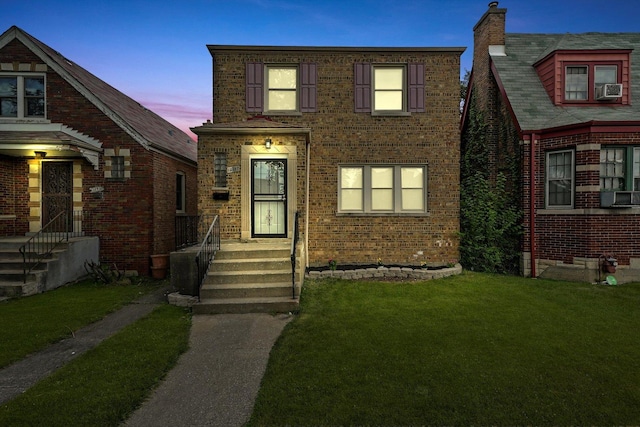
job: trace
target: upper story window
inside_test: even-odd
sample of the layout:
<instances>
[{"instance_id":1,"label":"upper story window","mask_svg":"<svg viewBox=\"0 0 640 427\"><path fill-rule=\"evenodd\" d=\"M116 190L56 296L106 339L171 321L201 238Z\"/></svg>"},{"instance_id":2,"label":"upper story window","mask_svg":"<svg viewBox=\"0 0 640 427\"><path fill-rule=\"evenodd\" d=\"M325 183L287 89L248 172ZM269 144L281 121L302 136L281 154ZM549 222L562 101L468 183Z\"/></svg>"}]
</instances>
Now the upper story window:
<instances>
[{"instance_id":1,"label":"upper story window","mask_svg":"<svg viewBox=\"0 0 640 427\"><path fill-rule=\"evenodd\" d=\"M313 63L287 64L266 64L259 62L251 62L246 64L246 111L271 114L297 114L316 111L316 93L317 65Z\"/></svg>"},{"instance_id":2,"label":"upper story window","mask_svg":"<svg viewBox=\"0 0 640 427\"><path fill-rule=\"evenodd\" d=\"M392 66L374 66L373 76L374 110L378 112L389 111L406 111L405 74L405 68Z\"/></svg>"},{"instance_id":3,"label":"upper story window","mask_svg":"<svg viewBox=\"0 0 640 427\"><path fill-rule=\"evenodd\" d=\"M426 201L427 187L426 166L422 165L351 165L339 167L339 177L338 212L343 213L368 214L426 214Z\"/></svg>"},{"instance_id":4,"label":"upper story window","mask_svg":"<svg viewBox=\"0 0 640 427\"><path fill-rule=\"evenodd\" d=\"M38 75L0 75L0 118L45 118L45 80L44 76Z\"/></svg>"},{"instance_id":5,"label":"upper story window","mask_svg":"<svg viewBox=\"0 0 640 427\"><path fill-rule=\"evenodd\" d=\"M613 64L604 64L600 65L592 63L591 64L569 65L565 66L564 85L564 102L596 102L605 100L614 101L622 98L622 91L621 87L616 86L621 80L619 73L620 66ZM614 87L609 87L607 94L603 90L606 85L614 85Z\"/></svg>"},{"instance_id":6,"label":"upper story window","mask_svg":"<svg viewBox=\"0 0 640 427\"><path fill-rule=\"evenodd\" d=\"M125 161L124 156L111 156L111 178L123 179L125 176Z\"/></svg>"},{"instance_id":7,"label":"upper story window","mask_svg":"<svg viewBox=\"0 0 640 427\"><path fill-rule=\"evenodd\" d=\"M367 112L373 115L407 115L413 112L425 112L425 85L424 64L419 63L401 64L384 64L354 63L355 97L355 112Z\"/></svg>"},{"instance_id":8,"label":"upper story window","mask_svg":"<svg viewBox=\"0 0 640 427\"><path fill-rule=\"evenodd\" d=\"M572 208L574 197L575 163L573 150L564 150L560 151L550 152L546 154L546 183L545 187L546 195L546 206L549 208Z\"/></svg>"},{"instance_id":9,"label":"upper story window","mask_svg":"<svg viewBox=\"0 0 640 427\"><path fill-rule=\"evenodd\" d=\"M266 66L267 82L266 89L266 111L298 111L298 88L297 67Z\"/></svg>"}]
</instances>

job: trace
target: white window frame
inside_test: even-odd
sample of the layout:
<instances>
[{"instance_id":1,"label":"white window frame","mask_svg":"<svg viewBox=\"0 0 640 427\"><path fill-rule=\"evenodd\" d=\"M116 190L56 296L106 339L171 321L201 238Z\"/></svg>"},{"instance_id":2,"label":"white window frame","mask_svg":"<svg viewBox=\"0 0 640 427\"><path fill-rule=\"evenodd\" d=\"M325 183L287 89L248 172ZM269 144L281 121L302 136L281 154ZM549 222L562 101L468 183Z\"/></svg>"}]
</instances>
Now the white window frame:
<instances>
[{"instance_id":1,"label":"white window frame","mask_svg":"<svg viewBox=\"0 0 640 427\"><path fill-rule=\"evenodd\" d=\"M264 67L264 112L267 112L271 114L283 114L300 113L300 70L298 65L284 64L266 64ZM296 87L292 89L286 88L278 88L272 89L269 85L269 74L271 70L283 70L285 69L295 70L296 74ZM295 108L286 110L278 109L271 109L269 95L272 90L295 92Z\"/></svg>"},{"instance_id":2,"label":"white window frame","mask_svg":"<svg viewBox=\"0 0 640 427\"><path fill-rule=\"evenodd\" d=\"M408 92L407 69L406 64L372 64L371 69L371 111L373 115L393 115L408 114ZM402 82L399 89L388 89L378 88L376 80L376 70L382 70L385 69L392 69L401 70L402 74ZM391 110L385 109L376 109L376 95L379 93L383 93L393 91L397 91L400 90L402 93L402 105L400 109L395 109Z\"/></svg>"},{"instance_id":3,"label":"white window frame","mask_svg":"<svg viewBox=\"0 0 640 427\"><path fill-rule=\"evenodd\" d=\"M178 171L176 174L176 213L186 213L186 176L184 172ZM179 202L182 206L178 205L178 198L179 196L181 200ZM178 182L178 177L181 177L180 182ZM180 186L180 188L177 187Z\"/></svg>"},{"instance_id":4,"label":"white window frame","mask_svg":"<svg viewBox=\"0 0 640 427\"><path fill-rule=\"evenodd\" d=\"M46 89L47 85L46 74L42 73L0 73L0 78L16 78L17 82L17 116L0 116L0 120L4 120L8 121L13 120L46 120L47 116L47 108ZM42 78L43 80L44 91L43 95L44 109L42 116L29 116L25 114L26 110L26 99L24 79L26 78Z\"/></svg>"},{"instance_id":5,"label":"white window frame","mask_svg":"<svg viewBox=\"0 0 640 427\"><path fill-rule=\"evenodd\" d=\"M576 168L575 161L575 151L571 149L566 150L547 151L545 158L545 207L551 209L571 209L574 207L575 193L575 172ZM558 178L551 179L550 174L550 157L553 155L565 154L566 153L571 153L571 169L570 178ZM571 191L569 204L550 204L550 182L555 181L560 181L565 179L569 179Z\"/></svg>"},{"instance_id":6,"label":"white window frame","mask_svg":"<svg viewBox=\"0 0 640 427\"><path fill-rule=\"evenodd\" d=\"M426 164L344 164L338 166L338 214L371 215L410 215L414 216L425 215L428 213L427 197L428 191L428 168ZM390 209L375 209L372 205L372 193L375 189L372 185L372 170L376 168L393 168L393 180L392 191L393 207ZM408 168L417 168L422 169L422 209L402 209L402 200L403 190L408 190L417 189L417 187L402 187L402 170ZM343 187L342 176L342 169L349 168L361 169L362 173L362 178L361 187L355 187L351 188ZM362 208L354 209L349 209L343 208L343 190L357 190L351 192L357 194L359 189L361 199L359 204Z\"/></svg>"},{"instance_id":7,"label":"white window frame","mask_svg":"<svg viewBox=\"0 0 640 427\"><path fill-rule=\"evenodd\" d=\"M574 64L576 65L569 65L565 66L564 77L564 101L572 102L579 101L587 102L590 100L589 81L590 70L588 65ZM577 90L568 91L569 85L568 81L570 76L583 76L586 80L584 83L584 90L577 91ZM584 69L586 73L574 74L568 74L568 69ZM584 98L573 98L567 97L568 93L576 94L584 92L585 96Z\"/></svg>"}]
</instances>

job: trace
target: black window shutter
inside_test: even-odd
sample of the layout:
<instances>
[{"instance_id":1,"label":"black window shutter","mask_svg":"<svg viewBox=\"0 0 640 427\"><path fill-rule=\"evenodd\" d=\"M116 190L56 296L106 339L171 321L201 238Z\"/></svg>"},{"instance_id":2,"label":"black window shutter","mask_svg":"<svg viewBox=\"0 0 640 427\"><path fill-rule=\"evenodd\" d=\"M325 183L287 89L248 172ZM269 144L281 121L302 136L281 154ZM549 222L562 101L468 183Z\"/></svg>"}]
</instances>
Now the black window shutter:
<instances>
[{"instance_id":1,"label":"black window shutter","mask_svg":"<svg viewBox=\"0 0 640 427\"><path fill-rule=\"evenodd\" d=\"M355 108L355 112L371 112L371 63L354 63L354 91L355 97L354 102Z\"/></svg>"},{"instance_id":2,"label":"black window shutter","mask_svg":"<svg viewBox=\"0 0 640 427\"><path fill-rule=\"evenodd\" d=\"M425 73L424 64L420 63L413 63L408 65L408 108L410 112L425 112Z\"/></svg>"},{"instance_id":3,"label":"black window shutter","mask_svg":"<svg viewBox=\"0 0 640 427\"><path fill-rule=\"evenodd\" d=\"M250 62L246 64L246 112L263 112L263 72L264 68L262 63Z\"/></svg>"},{"instance_id":4,"label":"black window shutter","mask_svg":"<svg viewBox=\"0 0 640 427\"><path fill-rule=\"evenodd\" d=\"M301 69L301 98L300 112L316 112L316 95L317 73L317 63L301 63L300 69Z\"/></svg>"}]
</instances>

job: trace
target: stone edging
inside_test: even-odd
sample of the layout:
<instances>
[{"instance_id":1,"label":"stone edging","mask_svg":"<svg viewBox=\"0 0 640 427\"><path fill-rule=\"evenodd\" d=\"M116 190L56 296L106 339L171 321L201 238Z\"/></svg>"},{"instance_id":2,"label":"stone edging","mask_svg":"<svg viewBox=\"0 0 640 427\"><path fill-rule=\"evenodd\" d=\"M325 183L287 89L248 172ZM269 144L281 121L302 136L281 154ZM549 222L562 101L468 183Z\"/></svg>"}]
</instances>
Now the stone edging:
<instances>
[{"instance_id":1,"label":"stone edging","mask_svg":"<svg viewBox=\"0 0 640 427\"><path fill-rule=\"evenodd\" d=\"M343 279L358 279L381 278L400 278L426 280L437 279L463 273L461 264L457 264L453 267L434 270L421 268L401 267L384 267L360 269L348 270L334 270L312 271L306 273L305 278L312 279L321 279L333 277Z\"/></svg>"}]
</instances>

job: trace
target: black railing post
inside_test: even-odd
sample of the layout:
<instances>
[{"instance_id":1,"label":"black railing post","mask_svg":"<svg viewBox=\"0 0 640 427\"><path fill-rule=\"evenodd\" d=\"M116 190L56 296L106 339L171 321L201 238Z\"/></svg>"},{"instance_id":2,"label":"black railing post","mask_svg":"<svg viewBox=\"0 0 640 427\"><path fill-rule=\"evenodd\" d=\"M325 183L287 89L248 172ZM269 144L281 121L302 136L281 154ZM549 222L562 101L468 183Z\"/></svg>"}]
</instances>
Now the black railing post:
<instances>
[{"instance_id":1,"label":"black railing post","mask_svg":"<svg viewBox=\"0 0 640 427\"><path fill-rule=\"evenodd\" d=\"M216 251L220 249L220 224L219 217L216 215L213 220L201 244L200 249L196 255L195 260L197 267L197 283L194 285L196 296L200 296L200 288L208 271L211 262L214 256Z\"/></svg>"},{"instance_id":2,"label":"black railing post","mask_svg":"<svg viewBox=\"0 0 640 427\"><path fill-rule=\"evenodd\" d=\"M297 210L294 216L292 236L291 252L290 257L291 261L292 279L292 299L295 299L296 295L295 294L295 289L296 285L295 281L296 263L296 246L298 238L298 218L299 214Z\"/></svg>"}]
</instances>

